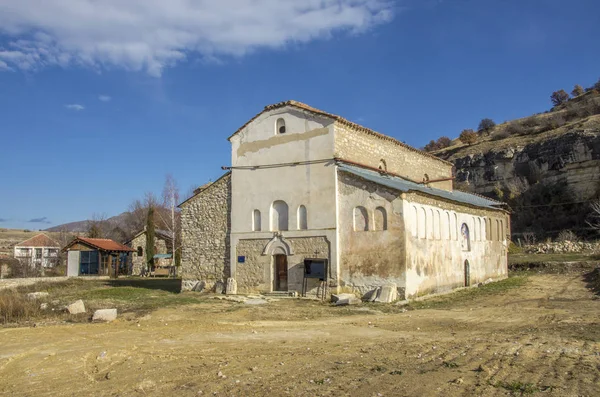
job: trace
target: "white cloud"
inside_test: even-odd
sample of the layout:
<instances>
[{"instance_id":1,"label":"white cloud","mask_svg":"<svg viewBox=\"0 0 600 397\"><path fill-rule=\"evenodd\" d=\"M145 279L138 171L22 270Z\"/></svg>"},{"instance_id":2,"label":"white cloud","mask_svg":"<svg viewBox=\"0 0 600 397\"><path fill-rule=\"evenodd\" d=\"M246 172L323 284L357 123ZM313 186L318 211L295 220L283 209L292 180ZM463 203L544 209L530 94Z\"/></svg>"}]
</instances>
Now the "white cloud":
<instances>
[{"instance_id":1,"label":"white cloud","mask_svg":"<svg viewBox=\"0 0 600 397\"><path fill-rule=\"evenodd\" d=\"M103 102L107 102L111 101L112 98L110 96L106 95L99 95L98 97L98 101L99 100Z\"/></svg>"},{"instance_id":2,"label":"white cloud","mask_svg":"<svg viewBox=\"0 0 600 397\"><path fill-rule=\"evenodd\" d=\"M69 104L64 106L70 110L79 111L83 110L86 108L82 105L78 104Z\"/></svg>"},{"instance_id":3,"label":"white cloud","mask_svg":"<svg viewBox=\"0 0 600 397\"><path fill-rule=\"evenodd\" d=\"M329 36L336 31L360 32L391 19L393 8L392 0L141 0L0 0L0 35L8 38L8 45L0 48L0 61L7 67L30 70L56 65L60 66L79 65L100 69L113 67L136 71L143 70L158 77L164 69L190 57L212 58L226 55L240 56L258 48L280 48L291 42L305 42Z\"/></svg>"}]
</instances>

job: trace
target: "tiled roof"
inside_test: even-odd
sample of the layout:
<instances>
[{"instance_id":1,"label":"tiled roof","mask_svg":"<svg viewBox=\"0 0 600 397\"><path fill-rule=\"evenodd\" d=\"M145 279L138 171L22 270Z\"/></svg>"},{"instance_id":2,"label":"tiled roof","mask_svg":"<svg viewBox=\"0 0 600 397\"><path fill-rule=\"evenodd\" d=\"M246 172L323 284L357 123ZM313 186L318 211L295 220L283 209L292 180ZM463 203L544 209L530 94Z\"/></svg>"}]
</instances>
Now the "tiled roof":
<instances>
[{"instance_id":1,"label":"tiled roof","mask_svg":"<svg viewBox=\"0 0 600 397\"><path fill-rule=\"evenodd\" d=\"M130 252L134 251L133 249L110 239L90 238L78 237L70 243L66 248L67 248L78 242L82 242L95 248L106 251L113 251Z\"/></svg>"},{"instance_id":2,"label":"tiled roof","mask_svg":"<svg viewBox=\"0 0 600 397\"><path fill-rule=\"evenodd\" d=\"M298 101L290 100L266 106L263 110L248 121L227 139L230 139L234 136L265 112L284 107L289 106L295 107L316 114L330 118L340 123L348 126L356 130L396 144L414 152L417 152L422 155L439 161L447 165L453 165L452 163L444 160L429 153L417 149L389 136L380 133L350 121L340 116L320 110Z\"/></svg>"},{"instance_id":3,"label":"tiled roof","mask_svg":"<svg viewBox=\"0 0 600 397\"><path fill-rule=\"evenodd\" d=\"M435 188L420 184L387 174L383 174L366 169L342 163L339 163L339 169L375 183L403 192L408 192L412 191L419 192L438 197L444 199L473 206L491 209L500 209L503 203L477 195L472 194L456 190L450 191Z\"/></svg>"},{"instance_id":4,"label":"tiled roof","mask_svg":"<svg viewBox=\"0 0 600 397\"><path fill-rule=\"evenodd\" d=\"M29 239L15 245L15 246L20 247L60 247L60 244L44 234L39 234Z\"/></svg>"}]
</instances>

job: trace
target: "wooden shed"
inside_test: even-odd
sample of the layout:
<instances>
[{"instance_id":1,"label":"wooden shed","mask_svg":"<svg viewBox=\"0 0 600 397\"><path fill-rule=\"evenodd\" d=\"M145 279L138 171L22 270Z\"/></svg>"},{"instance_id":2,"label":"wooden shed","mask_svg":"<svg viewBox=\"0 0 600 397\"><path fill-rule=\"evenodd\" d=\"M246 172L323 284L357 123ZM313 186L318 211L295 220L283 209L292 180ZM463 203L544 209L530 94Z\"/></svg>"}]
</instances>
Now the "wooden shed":
<instances>
[{"instance_id":1,"label":"wooden shed","mask_svg":"<svg viewBox=\"0 0 600 397\"><path fill-rule=\"evenodd\" d=\"M131 254L134 250L129 247L109 239L104 239L77 237L62 250L68 253L67 260L67 276L110 276L115 277L119 275L129 275L131 272Z\"/></svg>"}]
</instances>

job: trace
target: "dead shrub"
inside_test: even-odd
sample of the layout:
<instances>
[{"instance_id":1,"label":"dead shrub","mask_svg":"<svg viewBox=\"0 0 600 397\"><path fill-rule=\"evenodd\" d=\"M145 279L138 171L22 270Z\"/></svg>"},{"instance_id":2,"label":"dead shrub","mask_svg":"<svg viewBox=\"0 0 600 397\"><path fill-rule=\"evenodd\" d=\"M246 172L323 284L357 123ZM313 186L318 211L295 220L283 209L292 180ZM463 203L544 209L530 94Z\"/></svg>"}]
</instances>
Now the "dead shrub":
<instances>
[{"instance_id":1,"label":"dead shrub","mask_svg":"<svg viewBox=\"0 0 600 397\"><path fill-rule=\"evenodd\" d=\"M540 124L540 120L536 117L529 117L522 121L522 125L527 128L533 128L539 125Z\"/></svg>"},{"instance_id":2,"label":"dead shrub","mask_svg":"<svg viewBox=\"0 0 600 397\"><path fill-rule=\"evenodd\" d=\"M578 236L572 231L570 230L562 230L559 234L556 241L561 242L569 241L570 242L575 242L579 240Z\"/></svg>"},{"instance_id":3,"label":"dead shrub","mask_svg":"<svg viewBox=\"0 0 600 397\"><path fill-rule=\"evenodd\" d=\"M566 124L566 121L562 114L556 114L544 119L544 120L542 124L542 129L543 131L547 131L559 128Z\"/></svg>"},{"instance_id":4,"label":"dead shrub","mask_svg":"<svg viewBox=\"0 0 600 397\"><path fill-rule=\"evenodd\" d=\"M40 311L39 301L28 299L26 295L18 292L13 289L7 289L0 291L0 322L3 324L26 321L39 315Z\"/></svg>"},{"instance_id":5,"label":"dead shrub","mask_svg":"<svg viewBox=\"0 0 600 397\"><path fill-rule=\"evenodd\" d=\"M511 136L509 132L505 130L501 130L492 134L491 139L493 141L505 139Z\"/></svg>"},{"instance_id":6,"label":"dead shrub","mask_svg":"<svg viewBox=\"0 0 600 397\"><path fill-rule=\"evenodd\" d=\"M505 131L509 133L507 134L514 135L522 135L525 133L525 129L520 123L516 122L512 122L507 125Z\"/></svg>"}]
</instances>

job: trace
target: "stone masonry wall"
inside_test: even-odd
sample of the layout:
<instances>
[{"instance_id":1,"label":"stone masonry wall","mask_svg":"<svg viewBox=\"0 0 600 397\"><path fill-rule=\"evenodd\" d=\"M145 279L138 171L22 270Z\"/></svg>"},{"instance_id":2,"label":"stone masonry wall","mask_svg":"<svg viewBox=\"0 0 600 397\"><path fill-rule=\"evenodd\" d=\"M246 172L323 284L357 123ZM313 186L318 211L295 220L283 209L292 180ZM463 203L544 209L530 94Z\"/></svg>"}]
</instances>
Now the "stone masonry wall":
<instances>
[{"instance_id":1,"label":"stone masonry wall","mask_svg":"<svg viewBox=\"0 0 600 397\"><path fill-rule=\"evenodd\" d=\"M386 162L387 171L421 182L426 173L430 180L452 177L452 165L441 160L433 158L421 152L404 147L392 141L380 138L361 131L356 131L347 125L335 124L335 157L359 163L378 168L382 159ZM452 181L432 183L434 187L447 190L452 190Z\"/></svg>"},{"instance_id":2,"label":"stone masonry wall","mask_svg":"<svg viewBox=\"0 0 600 397\"><path fill-rule=\"evenodd\" d=\"M143 267L145 267L146 261L146 233L142 233L130 242L131 248L135 250L132 254L132 275L139 275ZM162 240L157 234L155 237L155 254L166 254L170 252L167 246L167 242L163 239ZM138 257L137 248L142 246L142 255Z\"/></svg>"},{"instance_id":3,"label":"stone masonry wall","mask_svg":"<svg viewBox=\"0 0 600 397\"><path fill-rule=\"evenodd\" d=\"M181 271L182 279L182 290L188 290L195 289L199 283L204 283L206 289L212 288L217 281L225 281L230 275L230 241L231 175L228 173L186 202L181 205L182 243Z\"/></svg>"},{"instance_id":4,"label":"stone masonry wall","mask_svg":"<svg viewBox=\"0 0 600 397\"><path fill-rule=\"evenodd\" d=\"M271 239L245 239L238 242L236 249L236 255L245 256L245 262L236 264L236 278L239 292L270 292L273 288L273 260L271 255L263 255L264 249ZM316 237L288 238L284 240L290 244L294 255L287 256L288 266L288 291L294 291L301 292L304 272L304 258L327 258L330 262L330 243L325 237L315 236ZM315 295L318 280L309 280L307 287L308 294Z\"/></svg>"}]
</instances>

